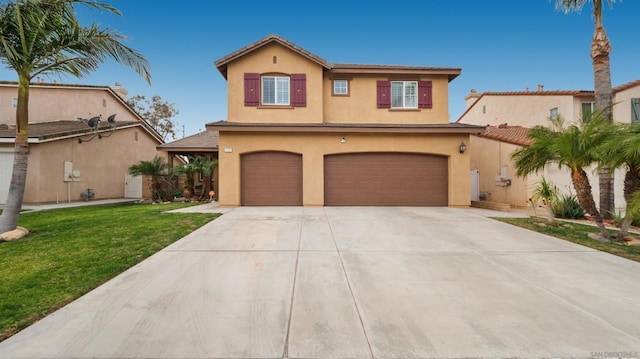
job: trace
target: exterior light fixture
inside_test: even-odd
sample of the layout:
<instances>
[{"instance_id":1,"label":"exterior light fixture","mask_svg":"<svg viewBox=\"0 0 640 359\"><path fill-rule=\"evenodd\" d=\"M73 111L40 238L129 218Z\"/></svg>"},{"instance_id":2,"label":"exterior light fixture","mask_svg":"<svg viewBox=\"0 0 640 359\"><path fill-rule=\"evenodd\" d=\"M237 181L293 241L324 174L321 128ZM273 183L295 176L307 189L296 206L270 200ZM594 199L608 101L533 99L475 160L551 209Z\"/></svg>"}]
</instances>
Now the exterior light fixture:
<instances>
[{"instance_id":1,"label":"exterior light fixture","mask_svg":"<svg viewBox=\"0 0 640 359\"><path fill-rule=\"evenodd\" d=\"M340 139L340 143L344 143L342 144L346 143L346 139L347 138L343 137Z\"/></svg>"},{"instance_id":2,"label":"exterior light fixture","mask_svg":"<svg viewBox=\"0 0 640 359\"><path fill-rule=\"evenodd\" d=\"M466 146L467 147L465 143L463 142L462 142L459 147L459 151L462 155L466 150Z\"/></svg>"}]
</instances>

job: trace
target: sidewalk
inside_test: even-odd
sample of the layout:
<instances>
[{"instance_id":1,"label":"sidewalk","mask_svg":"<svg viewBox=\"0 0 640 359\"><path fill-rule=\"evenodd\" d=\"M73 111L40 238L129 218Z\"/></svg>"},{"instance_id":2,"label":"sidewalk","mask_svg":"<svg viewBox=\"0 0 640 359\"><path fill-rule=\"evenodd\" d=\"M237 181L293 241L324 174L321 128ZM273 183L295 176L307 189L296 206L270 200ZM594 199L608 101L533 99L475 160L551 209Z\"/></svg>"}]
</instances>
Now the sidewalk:
<instances>
[{"instance_id":1,"label":"sidewalk","mask_svg":"<svg viewBox=\"0 0 640 359\"><path fill-rule=\"evenodd\" d=\"M109 199L99 200L83 201L71 202L49 203L45 204L25 205L22 206L22 210L35 211L47 210L54 209L76 207L98 205L135 202L139 201L139 199L123 198L117 199ZM0 209L3 209L4 205L0 204Z\"/></svg>"}]
</instances>

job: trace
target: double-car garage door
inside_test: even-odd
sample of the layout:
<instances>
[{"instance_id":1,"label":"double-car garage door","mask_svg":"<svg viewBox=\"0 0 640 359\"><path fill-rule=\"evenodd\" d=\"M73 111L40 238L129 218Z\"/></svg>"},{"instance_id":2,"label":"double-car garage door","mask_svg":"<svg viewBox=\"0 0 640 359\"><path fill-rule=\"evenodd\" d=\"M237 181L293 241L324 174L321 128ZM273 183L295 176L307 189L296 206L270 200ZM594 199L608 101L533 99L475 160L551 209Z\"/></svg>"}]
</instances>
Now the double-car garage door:
<instances>
[{"instance_id":1,"label":"double-car garage door","mask_svg":"<svg viewBox=\"0 0 640 359\"><path fill-rule=\"evenodd\" d=\"M350 153L346 154L327 155L324 159L324 205L329 206L448 206L448 157L411 153ZM243 155L241 159L241 203L245 206L274 205L294 206L302 205L302 155L285 152L260 152Z\"/></svg>"}]
</instances>

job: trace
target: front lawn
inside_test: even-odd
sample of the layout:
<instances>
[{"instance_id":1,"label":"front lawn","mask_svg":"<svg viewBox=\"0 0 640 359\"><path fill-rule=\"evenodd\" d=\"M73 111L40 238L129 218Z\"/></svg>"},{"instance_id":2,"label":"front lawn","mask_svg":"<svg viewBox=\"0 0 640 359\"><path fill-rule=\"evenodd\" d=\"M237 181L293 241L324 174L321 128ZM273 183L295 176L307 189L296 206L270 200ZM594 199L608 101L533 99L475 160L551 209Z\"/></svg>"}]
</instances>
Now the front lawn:
<instances>
[{"instance_id":1,"label":"front lawn","mask_svg":"<svg viewBox=\"0 0 640 359\"><path fill-rule=\"evenodd\" d=\"M177 240L219 216L219 214L165 213L165 211L184 207L189 205L174 203L158 205L142 204L123 204L81 207L34 212L21 213L19 225L31 230L29 236L14 242L0 243L0 342L25 327L79 297Z\"/></svg>"},{"instance_id":2,"label":"front lawn","mask_svg":"<svg viewBox=\"0 0 640 359\"><path fill-rule=\"evenodd\" d=\"M552 224L548 224L545 219L534 217L529 218L494 218L494 219L555 237L595 249L639 262L640 262L640 247L636 246L628 246L615 242L605 243L593 240L587 237L587 233L593 233L598 232L596 228L592 226L576 223L560 221L556 221Z\"/></svg>"}]
</instances>

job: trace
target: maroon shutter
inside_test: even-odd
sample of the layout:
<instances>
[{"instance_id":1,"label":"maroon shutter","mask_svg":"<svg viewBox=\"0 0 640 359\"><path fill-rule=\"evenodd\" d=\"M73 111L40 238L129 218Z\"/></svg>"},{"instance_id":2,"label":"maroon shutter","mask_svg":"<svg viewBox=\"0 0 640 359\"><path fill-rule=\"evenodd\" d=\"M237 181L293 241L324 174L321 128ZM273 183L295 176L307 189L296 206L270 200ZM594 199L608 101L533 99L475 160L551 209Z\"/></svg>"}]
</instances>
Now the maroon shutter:
<instances>
[{"instance_id":1,"label":"maroon shutter","mask_svg":"<svg viewBox=\"0 0 640 359\"><path fill-rule=\"evenodd\" d=\"M379 80L377 83L377 108L391 108L391 85L390 81Z\"/></svg>"},{"instance_id":2,"label":"maroon shutter","mask_svg":"<svg viewBox=\"0 0 640 359\"><path fill-rule=\"evenodd\" d=\"M418 108L432 108L432 81L418 81Z\"/></svg>"},{"instance_id":3,"label":"maroon shutter","mask_svg":"<svg viewBox=\"0 0 640 359\"><path fill-rule=\"evenodd\" d=\"M259 100L260 88L260 75L257 73L244 73L244 99L245 106L258 106L260 102Z\"/></svg>"},{"instance_id":4,"label":"maroon shutter","mask_svg":"<svg viewBox=\"0 0 640 359\"><path fill-rule=\"evenodd\" d=\"M291 105L294 107L306 107L306 74L290 74L291 86Z\"/></svg>"}]
</instances>

